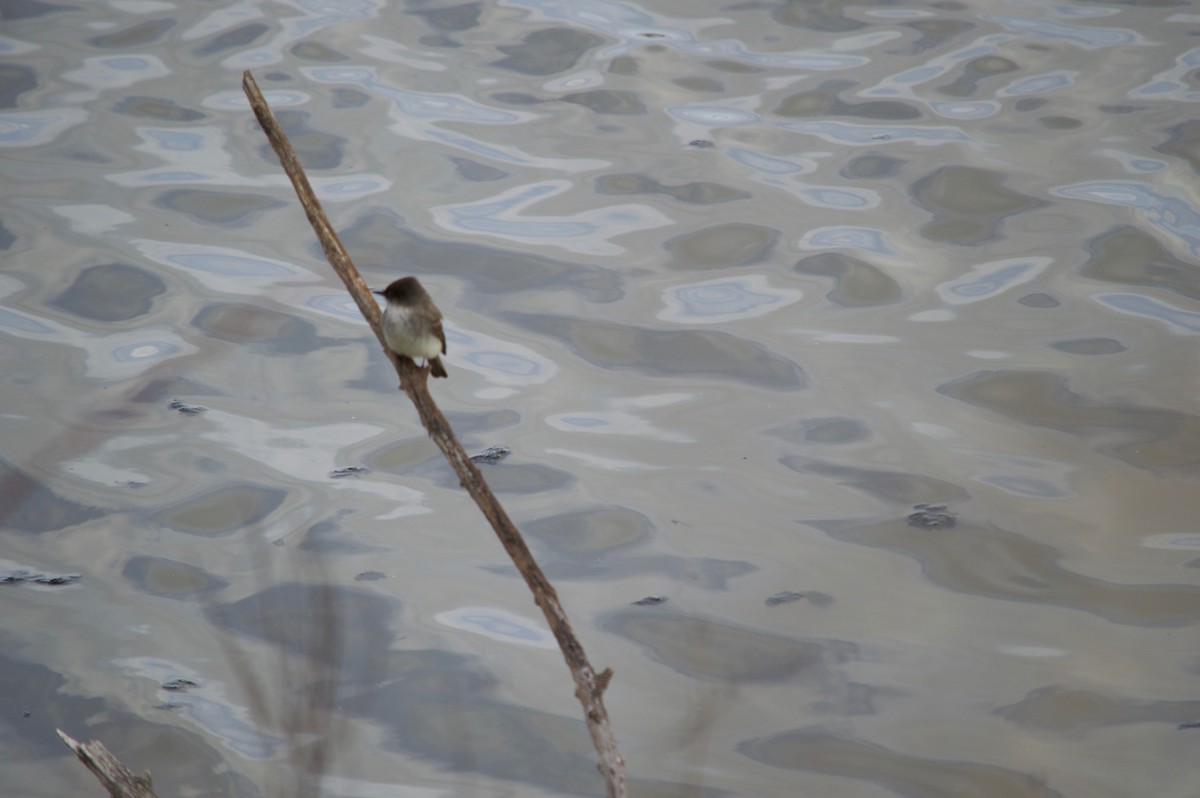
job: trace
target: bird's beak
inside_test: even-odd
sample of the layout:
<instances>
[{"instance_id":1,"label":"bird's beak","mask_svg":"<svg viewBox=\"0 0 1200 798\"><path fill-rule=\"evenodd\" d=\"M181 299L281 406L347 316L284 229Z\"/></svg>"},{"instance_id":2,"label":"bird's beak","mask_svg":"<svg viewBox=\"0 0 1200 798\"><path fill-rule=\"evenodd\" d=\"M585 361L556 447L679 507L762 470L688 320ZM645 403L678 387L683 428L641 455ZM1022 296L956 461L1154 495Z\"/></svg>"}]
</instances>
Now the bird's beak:
<instances>
[{"instance_id":1,"label":"bird's beak","mask_svg":"<svg viewBox=\"0 0 1200 798\"><path fill-rule=\"evenodd\" d=\"M381 296L385 296L383 291L372 290L371 293Z\"/></svg>"}]
</instances>

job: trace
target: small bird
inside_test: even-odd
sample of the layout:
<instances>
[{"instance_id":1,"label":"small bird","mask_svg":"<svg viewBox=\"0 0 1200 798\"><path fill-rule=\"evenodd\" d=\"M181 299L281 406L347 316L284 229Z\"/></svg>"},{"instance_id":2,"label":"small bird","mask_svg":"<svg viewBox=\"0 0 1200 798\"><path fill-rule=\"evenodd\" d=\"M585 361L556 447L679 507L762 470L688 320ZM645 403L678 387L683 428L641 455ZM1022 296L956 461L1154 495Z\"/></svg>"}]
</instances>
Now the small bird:
<instances>
[{"instance_id":1,"label":"small bird","mask_svg":"<svg viewBox=\"0 0 1200 798\"><path fill-rule=\"evenodd\" d=\"M408 276L394 281L383 290L372 292L385 298L386 306L382 315L382 326L387 347L397 354L414 359L422 358L427 359L432 377L448 377L440 356L446 352L446 342L442 324L442 315L416 277Z\"/></svg>"}]
</instances>

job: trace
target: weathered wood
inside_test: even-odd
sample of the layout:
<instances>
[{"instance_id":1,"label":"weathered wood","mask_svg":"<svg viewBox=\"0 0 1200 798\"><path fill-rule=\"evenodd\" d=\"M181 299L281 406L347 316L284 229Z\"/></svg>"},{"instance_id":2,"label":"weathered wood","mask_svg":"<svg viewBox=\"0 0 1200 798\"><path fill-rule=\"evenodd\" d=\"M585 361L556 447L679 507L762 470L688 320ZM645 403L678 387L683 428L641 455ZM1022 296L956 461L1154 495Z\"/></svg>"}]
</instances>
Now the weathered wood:
<instances>
[{"instance_id":1,"label":"weathered wood","mask_svg":"<svg viewBox=\"0 0 1200 798\"><path fill-rule=\"evenodd\" d=\"M626 798L627 792L623 757L619 753L602 696L612 676L611 668L597 674L588 660L551 583L547 579L517 529L454 434L427 388L427 371L408 358L392 353L383 340L379 308L326 216L287 137L275 119L249 70L243 75L243 87L258 120L288 176L331 266L344 282L401 378L401 387L415 407L426 430L459 477L460 482L478 506L529 587L557 641L576 685L576 694L600 760L598 767L605 781L609 798Z\"/></svg>"},{"instance_id":2,"label":"weathered wood","mask_svg":"<svg viewBox=\"0 0 1200 798\"><path fill-rule=\"evenodd\" d=\"M136 776L105 748L103 744L97 741L82 743L73 739L60 729L56 731L66 745L73 750L79 759L98 779L112 798L157 798L153 790L149 770L142 776Z\"/></svg>"}]
</instances>

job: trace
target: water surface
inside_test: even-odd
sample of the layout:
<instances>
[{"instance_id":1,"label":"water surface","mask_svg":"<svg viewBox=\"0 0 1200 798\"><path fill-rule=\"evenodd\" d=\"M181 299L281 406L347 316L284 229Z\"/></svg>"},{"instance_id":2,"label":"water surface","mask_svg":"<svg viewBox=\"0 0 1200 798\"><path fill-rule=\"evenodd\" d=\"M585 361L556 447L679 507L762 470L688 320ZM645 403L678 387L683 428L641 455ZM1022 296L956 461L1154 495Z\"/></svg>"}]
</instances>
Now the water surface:
<instances>
[{"instance_id":1,"label":"water surface","mask_svg":"<svg viewBox=\"0 0 1200 798\"><path fill-rule=\"evenodd\" d=\"M102 741L166 795L602 795L568 674L523 585L396 387L396 377L321 252L240 90L241 70L252 68L359 268L374 286L416 273L447 316L449 378L432 389L469 450L510 449L484 470L556 585L596 666L616 669L608 702L636 796L1108 796L1197 794L1196 626L1200 625L1200 417L1196 410L1200 235L1195 78L1199 17L1186 4L561 2L29 3L0 8L0 250L4 625L0 792L37 798L98 789L52 731Z\"/></svg>"}]
</instances>

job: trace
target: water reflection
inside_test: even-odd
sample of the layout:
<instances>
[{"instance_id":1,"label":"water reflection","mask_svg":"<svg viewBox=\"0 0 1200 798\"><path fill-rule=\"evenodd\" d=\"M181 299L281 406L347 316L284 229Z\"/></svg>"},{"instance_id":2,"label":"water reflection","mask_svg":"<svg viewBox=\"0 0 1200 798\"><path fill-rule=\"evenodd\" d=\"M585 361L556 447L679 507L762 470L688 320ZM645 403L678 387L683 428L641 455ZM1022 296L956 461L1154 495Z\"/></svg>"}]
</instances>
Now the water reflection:
<instances>
[{"instance_id":1,"label":"water reflection","mask_svg":"<svg viewBox=\"0 0 1200 798\"><path fill-rule=\"evenodd\" d=\"M888 234L885 230L847 226L838 226L813 229L804 234L797 243L798 248L812 250L822 250L827 248L854 249L885 256L896 256L901 253L888 243Z\"/></svg>"},{"instance_id":2,"label":"water reflection","mask_svg":"<svg viewBox=\"0 0 1200 798\"><path fill-rule=\"evenodd\" d=\"M88 118L87 112L77 109L65 109L54 112L4 112L0 129L0 147L7 148L44 146L58 139L68 130L86 122Z\"/></svg>"},{"instance_id":3,"label":"water reflection","mask_svg":"<svg viewBox=\"0 0 1200 798\"><path fill-rule=\"evenodd\" d=\"M617 670L608 696L637 795L1035 794L1197 792L1193 765L1163 735L1186 734L1196 670L1180 634L1197 619L1194 475L1200 459L1193 338L1200 329L1200 211L1192 190L1197 164L1195 13L1151 4L857 6L843 3L395 2L6 4L0 75L0 248L3 535L10 585L2 676L22 733L0 743L0 793L41 797L87 789L52 726L96 737L155 776L163 793L252 795L329 793L596 794L600 788L569 680L518 580L400 394L385 358L323 259L238 85L251 65L346 245L372 286L417 273L446 313L452 377L432 389L469 451L509 453L481 466L551 575L598 666ZM944 506L955 526L911 526L906 519Z\"/></svg>"},{"instance_id":4,"label":"water reflection","mask_svg":"<svg viewBox=\"0 0 1200 798\"><path fill-rule=\"evenodd\" d=\"M1122 314L1150 319L1161 322L1173 333L1189 335L1200 333L1200 312L1187 310L1163 301L1143 296L1118 293L1104 293L1094 295L1093 299L1100 304Z\"/></svg>"},{"instance_id":5,"label":"water reflection","mask_svg":"<svg viewBox=\"0 0 1200 798\"><path fill-rule=\"evenodd\" d=\"M639 205L612 206L596 211L584 211L567 216L538 213L538 209L555 197L571 190L571 182L557 180L520 187L474 203L442 206L432 209L433 216L442 228L493 236L509 241L532 245L554 244L574 253L597 255L616 255L625 252L624 248L611 242L616 236L669 225L671 220L655 209Z\"/></svg>"},{"instance_id":6,"label":"water reflection","mask_svg":"<svg viewBox=\"0 0 1200 798\"><path fill-rule=\"evenodd\" d=\"M606 404L610 409L603 411L578 411L547 416L545 422L565 432L581 432L593 434L634 436L643 439L677 443L690 443L696 441L692 437L660 427L640 415L638 411L652 410L681 404L696 399L692 394L663 394L659 395L616 399L609 400Z\"/></svg>"},{"instance_id":7,"label":"water reflection","mask_svg":"<svg viewBox=\"0 0 1200 798\"><path fill-rule=\"evenodd\" d=\"M1016 286L1033 280L1051 265L1051 258L1033 258L1029 259L1010 259L973 266L968 274L937 286L935 289L944 302L951 304L961 304L987 300Z\"/></svg>"},{"instance_id":8,"label":"water reflection","mask_svg":"<svg viewBox=\"0 0 1200 798\"><path fill-rule=\"evenodd\" d=\"M971 138L959 128L931 126L918 127L895 125L869 125L845 123L832 121L778 123L780 128L798 133L814 136L830 143L854 146L876 146L881 142L900 142L928 146L935 146L950 143L967 143Z\"/></svg>"},{"instance_id":9,"label":"water reflection","mask_svg":"<svg viewBox=\"0 0 1200 798\"><path fill-rule=\"evenodd\" d=\"M452 628L465 630L486 636L495 640L542 649L557 650L557 645L549 631L544 628L544 623L536 623L531 620L496 608L484 607L463 607L440 613L433 618L438 622Z\"/></svg>"},{"instance_id":10,"label":"water reflection","mask_svg":"<svg viewBox=\"0 0 1200 798\"><path fill-rule=\"evenodd\" d=\"M1193 257L1200 257L1200 213L1174 188L1156 190L1142 183L1131 181L1100 181L1061 186L1055 193L1065 197L1085 199L1100 203L1134 207L1145 213L1145 221L1163 231L1176 237L1186 246Z\"/></svg>"},{"instance_id":11,"label":"water reflection","mask_svg":"<svg viewBox=\"0 0 1200 798\"><path fill-rule=\"evenodd\" d=\"M800 300L803 295L800 290L775 288L770 285L766 275L748 275L740 278L711 280L678 286L664 290L662 300L665 308L656 315L661 320L682 324L713 323L757 317L783 308Z\"/></svg>"},{"instance_id":12,"label":"water reflection","mask_svg":"<svg viewBox=\"0 0 1200 798\"><path fill-rule=\"evenodd\" d=\"M751 740L740 745L740 751L752 759L774 767L796 770L809 770L873 782L889 789L916 794L949 798L967 791L982 795L1009 796L1013 798L1057 798L1062 794L1034 778L1014 770L960 761L937 760L888 749L848 735L841 735L818 729L798 729Z\"/></svg>"},{"instance_id":13,"label":"water reflection","mask_svg":"<svg viewBox=\"0 0 1200 798\"><path fill-rule=\"evenodd\" d=\"M94 91L69 94L66 99L71 102L85 102L96 98L104 91L127 88L143 81L164 77L171 72L159 57L151 55L123 55L85 58L80 68L61 73L63 79L89 87Z\"/></svg>"},{"instance_id":14,"label":"water reflection","mask_svg":"<svg viewBox=\"0 0 1200 798\"><path fill-rule=\"evenodd\" d=\"M1132 30L1115 27L1093 27L1068 24L1046 20L995 14L983 14L980 18L998 24L1008 29L1028 35L1033 39L1044 39L1052 41L1068 43L1085 49L1096 49L1121 45L1151 45L1152 43L1136 32Z\"/></svg>"}]
</instances>

